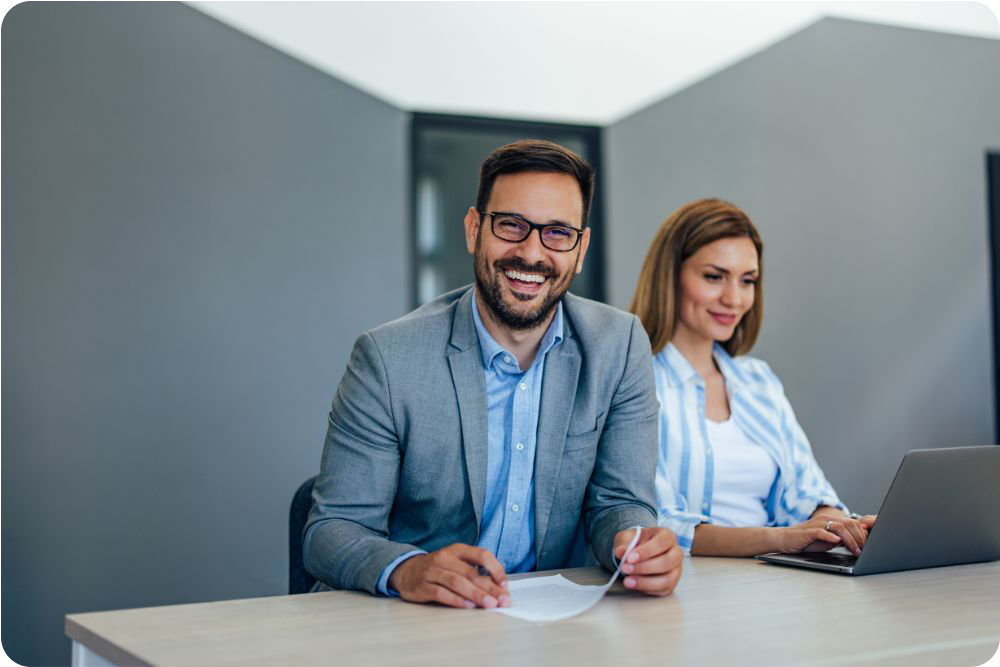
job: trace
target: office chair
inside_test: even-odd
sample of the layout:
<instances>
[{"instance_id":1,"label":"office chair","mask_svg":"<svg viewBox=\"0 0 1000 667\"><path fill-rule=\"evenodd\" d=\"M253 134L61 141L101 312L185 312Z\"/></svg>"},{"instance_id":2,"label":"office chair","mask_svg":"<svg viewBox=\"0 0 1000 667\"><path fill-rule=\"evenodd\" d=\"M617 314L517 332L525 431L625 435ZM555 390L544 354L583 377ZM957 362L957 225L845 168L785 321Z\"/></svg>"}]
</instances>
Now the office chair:
<instances>
[{"instance_id":1,"label":"office chair","mask_svg":"<svg viewBox=\"0 0 1000 667\"><path fill-rule=\"evenodd\" d=\"M308 479L301 484L295 493L291 503L289 515L289 594L308 593L317 581L304 567L303 558L303 531L312 503L311 496L316 476Z\"/></svg>"}]
</instances>

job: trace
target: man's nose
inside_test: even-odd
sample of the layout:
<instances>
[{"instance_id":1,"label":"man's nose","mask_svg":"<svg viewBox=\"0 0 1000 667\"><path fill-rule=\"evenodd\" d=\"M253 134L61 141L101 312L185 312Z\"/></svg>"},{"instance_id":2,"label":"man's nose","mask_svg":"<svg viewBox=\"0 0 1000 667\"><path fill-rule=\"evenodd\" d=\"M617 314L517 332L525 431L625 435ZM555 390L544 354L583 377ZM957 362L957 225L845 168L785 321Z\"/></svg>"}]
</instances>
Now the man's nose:
<instances>
[{"instance_id":1,"label":"man's nose","mask_svg":"<svg viewBox=\"0 0 1000 667\"><path fill-rule=\"evenodd\" d=\"M537 229L532 229L527 238L522 241L518 250L523 259L529 263L534 263L540 261L544 261L547 250L541 242L541 230Z\"/></svg>"}]
</instances>

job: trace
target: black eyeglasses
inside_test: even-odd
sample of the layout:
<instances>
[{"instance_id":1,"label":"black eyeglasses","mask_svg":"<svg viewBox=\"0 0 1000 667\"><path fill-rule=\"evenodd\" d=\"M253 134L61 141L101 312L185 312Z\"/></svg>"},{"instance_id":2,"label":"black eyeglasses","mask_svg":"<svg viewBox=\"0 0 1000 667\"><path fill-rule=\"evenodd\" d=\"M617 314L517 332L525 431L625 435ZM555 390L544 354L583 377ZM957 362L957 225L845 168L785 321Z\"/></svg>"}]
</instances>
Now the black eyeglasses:
<instances>
[{"instance_id":1,"label":"black eyeglasses","mask_svg":"<svg viewBox=\"0 0 1000 667\"><path fill-rule=\"evenodd\" d=\"M566 252L574 249L577 245L582 234L582 230L561 223L540 224L532 222L517 214L504 212L492 212L478 211L481 216L489 216L491 220L491 230L496 237L509 242L522 242L531 234L532 230L537 229L543 246L553 251Z\"/></svg>"}]
</instances>

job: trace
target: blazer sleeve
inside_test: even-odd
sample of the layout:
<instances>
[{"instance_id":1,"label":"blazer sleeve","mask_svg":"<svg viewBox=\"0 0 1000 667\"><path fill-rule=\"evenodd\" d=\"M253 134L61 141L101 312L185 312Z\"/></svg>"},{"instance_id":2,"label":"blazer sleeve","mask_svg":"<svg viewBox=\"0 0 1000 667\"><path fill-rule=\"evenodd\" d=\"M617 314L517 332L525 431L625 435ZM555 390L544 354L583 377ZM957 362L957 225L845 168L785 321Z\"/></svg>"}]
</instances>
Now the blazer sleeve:
<instances>
[{"instance_id":1,"label":"blazer sleeve","mask_svg":"<svg viewBox=\"0 0 1000 667\"><path fill-rule=\"evenodd\" d=\"M657 459L657 424L658 406L652 368L652 359L648 338L637 317L632 317L625 369L615 388L599 442L594 470L588 484L584 512L588 540L597 559L608 569L615 569L612 553L614 537L617 532L631 527L656 525L654 475Z\"/></svg>"},{"instance_id":2,"label":"blazer sleeve","mask_svg":"<svg viewBox=\"0 0 1000 667\"><path fill-rule=\"evenodd\" d=\"M399 443L396 432L387 377L383 361L375 341L367 332L358 338L332 404L319 474L313 491L313 505L305 527L303 549L304 566L312 575L333 588L366 590L375 594L379 576L385 567L403 554L418 549L412 545L388 541L388 520L397 490L400 461Z\"/></svg>"}]
</instances>

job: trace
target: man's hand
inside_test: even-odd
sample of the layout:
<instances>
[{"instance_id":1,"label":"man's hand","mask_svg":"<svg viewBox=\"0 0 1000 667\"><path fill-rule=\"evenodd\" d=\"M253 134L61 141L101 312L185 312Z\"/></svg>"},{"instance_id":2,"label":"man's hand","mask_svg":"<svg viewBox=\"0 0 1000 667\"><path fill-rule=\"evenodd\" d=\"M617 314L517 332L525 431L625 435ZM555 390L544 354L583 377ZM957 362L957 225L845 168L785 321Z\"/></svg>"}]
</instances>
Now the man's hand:
<instances>
[{"instance_id":1,"label":"man's hand","mask_svg":"<svg viewBox=\"0 0 1000 667\"><path fill-rule=\"evenodd\" d=\"M510 600L504 568L490 552L480 548L463 544L454 544L433 552L414 556L404 561L395 568L389 578L389 585L397 591L404 600L415 602L435 602L449 606L463 608L509 606ZM490 574L480 575L480 567Z\"/></svg>"},{"instance_id":2,"label":"man's hand","mask_svg":"<svg viewBox=\"0 0 1000 667\"><path fill-rule=\"evenodd\" d=\"M681 575L683 556L683 552L677 544L675 534L667 527L643 527L637 545L621 568L626 577L624 583L627 588L637 590L650 595L663 596L669 595L675 588ZM614 552L616 559L621 559L635 533L634 529L617 532L614 541Z\"/></svg>"}]
</instances>

